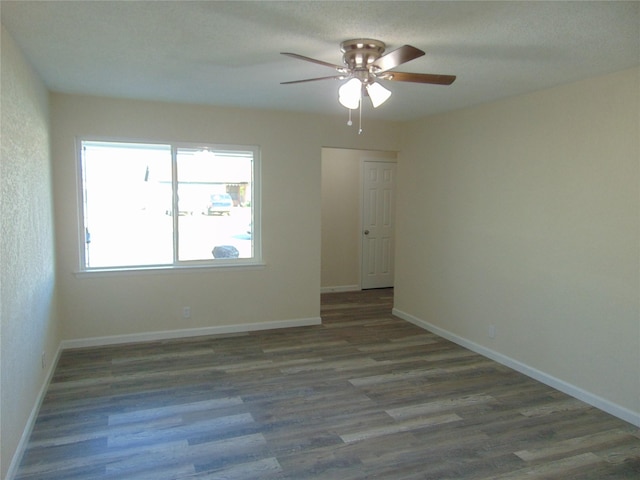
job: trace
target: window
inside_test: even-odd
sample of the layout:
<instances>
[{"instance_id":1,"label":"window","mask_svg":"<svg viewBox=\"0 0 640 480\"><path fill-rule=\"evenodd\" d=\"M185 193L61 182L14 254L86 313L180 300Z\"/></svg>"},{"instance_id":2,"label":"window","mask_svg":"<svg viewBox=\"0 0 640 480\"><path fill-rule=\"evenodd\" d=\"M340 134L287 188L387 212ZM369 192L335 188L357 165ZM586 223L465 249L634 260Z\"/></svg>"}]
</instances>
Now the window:
<instances>
[{"instance_id":1,"label":"window","mask_svg":"<svg viewBox=\"0 0 640 480\"><path fill-rule=\"evenodd\" d=\"M82 194L82 231L81 270L132 269L159 267L256 264L260 262L259 225L259 181L259 153L256 147L233 146L131 143L84 140L80 143Z\"/></svg>"}]
</instances>

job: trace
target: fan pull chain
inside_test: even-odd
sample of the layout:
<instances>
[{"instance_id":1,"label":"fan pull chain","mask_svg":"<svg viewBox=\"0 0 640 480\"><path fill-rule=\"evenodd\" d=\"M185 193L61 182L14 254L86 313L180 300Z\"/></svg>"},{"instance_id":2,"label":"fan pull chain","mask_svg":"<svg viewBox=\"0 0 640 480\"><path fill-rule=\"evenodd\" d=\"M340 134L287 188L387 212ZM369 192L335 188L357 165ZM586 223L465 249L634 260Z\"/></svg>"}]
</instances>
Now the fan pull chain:
<instances>
[{"instance_id":1,"label":"fan pull chain","mask_svg":"<svg viewBox=\"0 0 640 480\"><path fill-rule=\"evenodd\" d=\"M359 135L362 134L363 129L362 128L362 93L361 96L359 104L359 128L358 133Z\"/></svg>"},{"instance_id":2,"label":"fan pull chain","mask_svg":"<svg viewBox=\"0 0 640 480\"><path fill-rule=\"evenodd\" d=\"M347 124L348 126L352 126L353 123L351 118L351 114L352 110L348 108L349 116Z\"/></svg>"}]
</instances>

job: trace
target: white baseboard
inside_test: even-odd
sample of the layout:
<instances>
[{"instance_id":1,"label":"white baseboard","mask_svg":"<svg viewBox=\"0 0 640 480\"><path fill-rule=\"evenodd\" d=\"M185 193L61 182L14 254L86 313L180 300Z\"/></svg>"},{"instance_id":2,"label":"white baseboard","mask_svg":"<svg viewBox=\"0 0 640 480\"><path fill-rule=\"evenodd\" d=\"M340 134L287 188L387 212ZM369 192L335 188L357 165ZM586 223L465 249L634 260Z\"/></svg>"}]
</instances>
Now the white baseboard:
<instances>
[{"instance_id":1,"label":"white baseboard","mask_svg":"<svg viewBox=\"0 0 640 480\"><path fill-rule=\"evenodd\" d=\"M143 342L212 335L223 335L263 330L308 326L321 324L320 316L302 319L264 322L219 326L151 332L131 334L63 340L61 343L61 350L69 349L89 347Z\"/></svg>"},{"instance_id":2,"label":"white baseboard","mask_svg":"<svg viewBox=\"0 0 640 480\"><path fill-rule=\"evenodd\" d=\"M358 285L344 285L342 286L335 286L321 287L321 293L332 293L341 292L360 291L361 287Z\"/></svg>"},{"instance_id":3,"label":"white baseboard","mask_svg":"<svg viewBox=\"0 0 640 480\"><path fill-rule=\"evenodd\" d=\"M578 387L493 350L471 341L400 310L395 308L391 312L396 316L433 333L519 372L547 385L595 407L634 425L640 427L640 412L635 412Z\"/></svg>"},{"instance_id":4,"label":"white baseboard","mask_svg":"<svg viewBox=\"0 0 640 480\"><path fill-rule=\"evenodd\" d=\"M23 457L27 444L32 432L38 414L59 359L62 349L59 345L52 361L50 364L46 374L45 379L41 386L27 421L21 437L19 441L7 472L6 479L10 480L14 478Z\"/></svg>"}]
</instances>

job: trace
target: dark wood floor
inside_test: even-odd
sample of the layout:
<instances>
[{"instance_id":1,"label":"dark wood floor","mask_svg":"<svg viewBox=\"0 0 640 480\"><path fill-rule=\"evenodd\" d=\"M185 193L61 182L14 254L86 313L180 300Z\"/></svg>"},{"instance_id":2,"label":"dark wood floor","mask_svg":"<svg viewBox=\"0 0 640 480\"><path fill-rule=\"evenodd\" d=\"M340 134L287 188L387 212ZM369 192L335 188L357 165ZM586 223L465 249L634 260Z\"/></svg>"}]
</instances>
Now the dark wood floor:
<instances>
[{"instance_id":1,"label":"dark wood floor","mask_svg":"<svg viewBox=\"0 0 640 480\"><path fill-rule=\"evenodd\" d=\"M321 326L251 333L223 338L211 337L67 351L63 352L40 412L19 471L17 479L152 479L437 479L640 479L640 431L628 424L391 315L393 290L324 294Z\"/></svg>"}]
</instances>

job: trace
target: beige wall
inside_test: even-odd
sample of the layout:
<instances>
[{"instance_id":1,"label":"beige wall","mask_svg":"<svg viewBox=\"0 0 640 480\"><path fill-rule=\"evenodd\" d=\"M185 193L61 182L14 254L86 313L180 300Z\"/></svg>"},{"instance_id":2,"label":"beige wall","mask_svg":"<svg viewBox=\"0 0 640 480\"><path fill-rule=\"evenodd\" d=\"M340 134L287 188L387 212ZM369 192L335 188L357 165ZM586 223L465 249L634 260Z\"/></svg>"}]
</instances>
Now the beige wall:
<instances>
[{"instance_id":1,"label":"beige wall","mask_svg":"<svg viewBox=\"0 0 640 480\"><path fill-rule=\"evenodd\" d=\"M395 161L397 156L396 152L330 148L323 148L322 153L322 227L321 286L324 291L337 291L356 290L360 288L361 274L360 270L361 266L362 184L362 166L364 161L369 160Z\"/></svg>"},{"instance_id":2,"label":"beige wall","mask_svg":"<svg viewBox=\"0 0 640 480\"><path fill-rule=\"evenodd\" d=\"M0 390L0 478L5 478L17 448L55 356L59 342L58 327L56 318L53 228L50 163L48 94L42 83L27 63L10 36L2 26L1 49L1 102L0 219L1 225L0 248L0 339L1 343L0 366L1 373ZM45 353L45 368L41 364L41 352Z\"/></svg>"},{"instance_id":3,"label":"beige wall","mask_svg":"<svg viewBox=\"0 0 640 480\"><path fill-rule=\"evenodd\" d=\"M321 163L322 146L329 144L349 148L361 148L365 145L382 150L397 150L399 134L398 124L368 121L366 134L358 135L345 126L340 117L324 117L276 112L242 110L52 94L54 181L56 208L56 228L59 264L58 275L64 340L137 334L195 328L234 326L264 322L296 321L319 318L320 267ZM75 137L89 135L105 137L260 145L262 161L262 224L264 268L221 269L143 274L100 275L91 277L74 275L78 268L77 187ZM192 318L186 321L181 318L181 306L191 306Z\"/></svg>"},{"instance_id":4,"label":"beige wall","mask_svg":"<svg viewBox=\"0 0 640 480\"><path fill-rule=\"evenodd\" d=\"M525 365L588 395L636 422L640 422L640 268L639 117L639 69L635 69L409 123L402 145L399 166L397 249L395 305L398 312ZM489 325L496 325L495 339L488 338Z\"/></svg>"}]
</instances>

